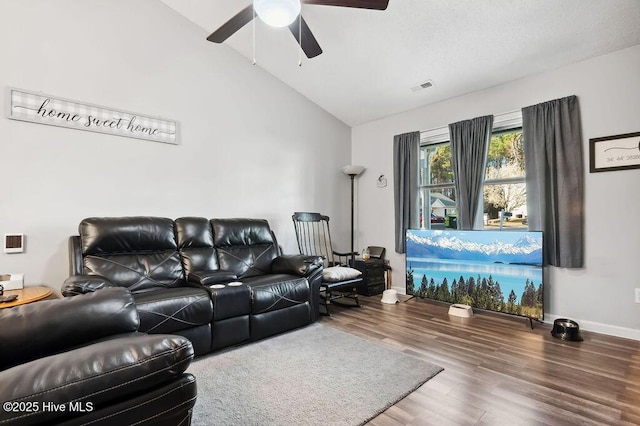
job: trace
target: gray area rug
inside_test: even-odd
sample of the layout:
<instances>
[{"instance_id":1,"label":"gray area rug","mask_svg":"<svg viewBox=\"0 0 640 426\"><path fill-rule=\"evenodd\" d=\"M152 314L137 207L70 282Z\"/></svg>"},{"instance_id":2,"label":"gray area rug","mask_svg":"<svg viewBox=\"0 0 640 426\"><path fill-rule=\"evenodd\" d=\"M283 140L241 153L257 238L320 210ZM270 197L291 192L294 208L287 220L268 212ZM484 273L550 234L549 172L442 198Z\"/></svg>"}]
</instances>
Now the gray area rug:
<instances>
[{"instance_id":1,"label":"gray area rug","mask_svg":"<svg viewBox=\"0 0 640 426\"><path fill-rule=\"evenodd\" d=\"M198 394L193 416L193 426L229 425L358 425L366 422L394 404L440 372L442 368L414 357L329 327L318 323L307 327L221 353L200 358L193 362L187 371L195 375L197 379Z\"/></svg>"}]
</instances>

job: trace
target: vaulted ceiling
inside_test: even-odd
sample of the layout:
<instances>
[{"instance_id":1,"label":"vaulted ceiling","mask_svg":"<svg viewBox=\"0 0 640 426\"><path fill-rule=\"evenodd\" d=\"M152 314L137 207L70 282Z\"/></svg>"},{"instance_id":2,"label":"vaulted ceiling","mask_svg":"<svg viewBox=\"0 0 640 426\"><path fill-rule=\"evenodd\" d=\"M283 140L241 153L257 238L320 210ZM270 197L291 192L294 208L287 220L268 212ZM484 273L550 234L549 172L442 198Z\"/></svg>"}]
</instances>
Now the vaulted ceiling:
<instances>
[{"instance_id":1,"label":"vaulted ceiling","mask_svg":"<svg viewBox=\"0 0 640 426\"><path fill-rule=\"evenodd\" d=\"M288 28L274 29L259 21L255 25L255 54L256 64L347 124L353 126L435 102L480 90L568 64L640 44L640 0L390 0L387 10L379 11L303 4L302 14L325 53L311 60L302 55L302 65L298 66L300 50ZM203 29L204 38L249 4L252 0L160 0ZM224 43L251 61L254 57L253 24L247 24ZM432 81L433 87L416 90L425 81ZM210 49L226 48L212 42Z\"/></svg>"}]
</instances>

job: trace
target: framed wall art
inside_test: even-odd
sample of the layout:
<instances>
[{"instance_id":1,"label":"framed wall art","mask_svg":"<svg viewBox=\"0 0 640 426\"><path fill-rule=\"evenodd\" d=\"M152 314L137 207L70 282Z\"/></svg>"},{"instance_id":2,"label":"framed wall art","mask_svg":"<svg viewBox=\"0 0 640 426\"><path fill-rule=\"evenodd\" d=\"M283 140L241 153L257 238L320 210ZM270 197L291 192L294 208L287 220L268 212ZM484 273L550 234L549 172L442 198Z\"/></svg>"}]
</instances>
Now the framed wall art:
<instances>
[{"instance_id":1,"label":"framed wall art","mask_svg":"<svg viewBox=\"0 0 640 426\"><path fill-rule=\"evenodd\" d=\"M634 169L640 168L640 132L632 133L589 139L590 169L590 173L608 171Z\"/></svg>"},{"instance_id":2,"label":"framed wall art","mask_svg":"<svg viewBox=\"0 0 640 426\"><path fill-rule=\"evenodd\" d=\"M125 111L52 96L37 92L33 92L15 88L7 87L6 117L10 119L67 128L101 133L170 144L178 145L178 121Z\"/></svg>"}]
</instances>

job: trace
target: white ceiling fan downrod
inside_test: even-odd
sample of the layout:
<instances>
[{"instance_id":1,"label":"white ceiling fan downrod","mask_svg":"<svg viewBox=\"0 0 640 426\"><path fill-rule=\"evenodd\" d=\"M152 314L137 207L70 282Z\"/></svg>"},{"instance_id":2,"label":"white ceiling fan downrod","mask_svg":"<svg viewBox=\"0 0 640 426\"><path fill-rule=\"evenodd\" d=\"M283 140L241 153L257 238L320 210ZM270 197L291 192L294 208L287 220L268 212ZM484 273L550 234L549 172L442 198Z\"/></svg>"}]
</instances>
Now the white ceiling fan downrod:
<instances>
[{"instance_id":1,"label":"white ceiling fan downrod","mask_svg":"<svg viewBox=\"0 0 640 426\"><path fill-rule=\"evenodd\" d=\"M257 62L256 59L256 17L255 0L254 1L253 13L252 28L252 65L256 65Z\"/></svg>"},{"instance_id":2,"label":"white ceiling fan downrod","mask_svg":"<svg viewBox=\"0 0 640 426\"><path fill-rule=\"evenodd\" d=\"M299 44L299 51L298 66L301 67L302 65L302 51L303 53L302 44L302 33L301 29L302 25L301 26L302 20L302 15L301 10L299 14L298 25L298 32L299 38L298 36Z\"/></svg>"}]
</instances>

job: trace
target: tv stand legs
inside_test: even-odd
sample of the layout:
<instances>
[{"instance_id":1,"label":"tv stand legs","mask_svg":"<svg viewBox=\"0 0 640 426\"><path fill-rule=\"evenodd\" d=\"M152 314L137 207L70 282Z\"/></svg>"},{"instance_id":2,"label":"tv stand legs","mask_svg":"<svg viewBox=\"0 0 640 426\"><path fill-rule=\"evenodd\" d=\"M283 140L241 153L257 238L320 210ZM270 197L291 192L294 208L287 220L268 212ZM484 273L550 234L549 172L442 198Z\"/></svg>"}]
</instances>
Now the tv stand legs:
<instances>
[{"instance_id":1,"label":"tv stand legs","mask_svg":"<svg viewBox=\"0 0 640 426\"><path fill-rule=\"evenodd\" d=\"M529 317L528 320L529 320L529 324L532 331L534 329L533 324L534 321L541 323L543 323L543 322L537 319L536 319Z\"/></svg>"}]
</instances>

